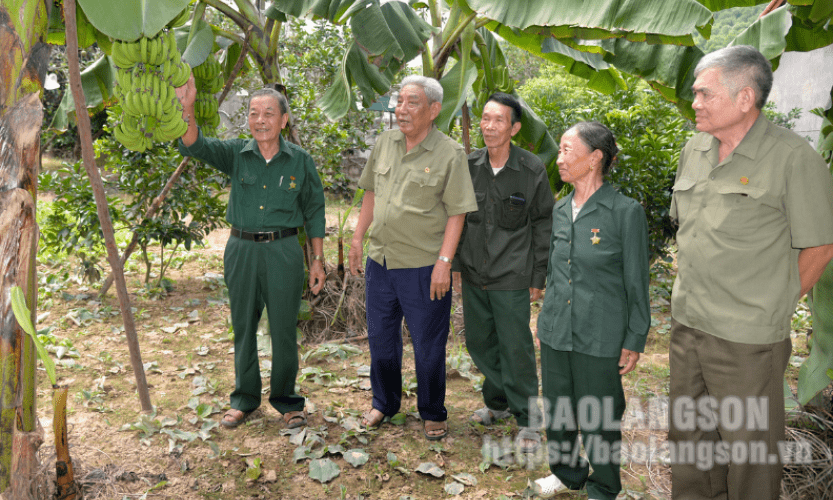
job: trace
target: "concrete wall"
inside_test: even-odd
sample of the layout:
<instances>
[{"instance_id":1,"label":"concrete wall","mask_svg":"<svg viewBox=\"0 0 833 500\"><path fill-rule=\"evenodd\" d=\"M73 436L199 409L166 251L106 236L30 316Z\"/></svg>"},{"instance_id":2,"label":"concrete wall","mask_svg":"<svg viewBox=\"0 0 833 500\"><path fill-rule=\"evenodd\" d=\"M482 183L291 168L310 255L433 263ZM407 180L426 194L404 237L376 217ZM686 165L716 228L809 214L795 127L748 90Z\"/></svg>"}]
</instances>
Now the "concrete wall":
<instances>
[{"instance_id":1,"label":"concrete wall","mask_svg":"<svg viewBox=\"0 0 833 500\"><path fill-rule=\"evenodd\" d=\"M774 74L773 88L769 100L775 103L777 111L785 114L794 108L802 108L802 113L793 130L803 137L810 136L814 145L817 141L822 119L810 113L811 109L821 107L826 109L831 103L830 92L833 85L833 45L810 52L787 52L782 55L779 66Z\"/></svg>"}]
</instances>

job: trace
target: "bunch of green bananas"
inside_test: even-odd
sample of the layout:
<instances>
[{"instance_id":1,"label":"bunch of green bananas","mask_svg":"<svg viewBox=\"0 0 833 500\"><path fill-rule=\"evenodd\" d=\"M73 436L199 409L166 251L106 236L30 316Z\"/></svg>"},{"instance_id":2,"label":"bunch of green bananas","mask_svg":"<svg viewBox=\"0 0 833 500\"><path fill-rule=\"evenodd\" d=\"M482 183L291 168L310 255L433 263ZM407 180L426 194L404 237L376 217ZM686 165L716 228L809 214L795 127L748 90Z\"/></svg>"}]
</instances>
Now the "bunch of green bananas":
<instances>
[{"instance_id":1,"label":"bunch of green bananas","mask_svg":"<svg viewBox=\"0 0 833 500\"><path fill-rule=\"evenodd\" d=\"M117 41L113 43L111 56L118 69L116 77L117 83L115 93L121 104L123 111L122 121L113 129L116 139L129 149L141 152L150 147L153 141L167 142L182 136L187 131L188 125L182 117L182 107L174 89L185 84L190 76L190 67L182 60L177 47L173 31L164 31L151 38L144 37L134 42Z\"/></svg>"},{"instance_id":2,"label":"bunch of green bananas","mask_svg":"<svg viewBox=\"0 0 833 500\"><path fill-rule=\"evenodd\" d=\"M493 71L493 76L495 85L498 91L510 94L514 89L514 80L510 76L508 67L504 66L496 66Z\"/></svg>"},{"instance_id":3,"label":"bunch of green bananas","mask_svg":"<svg viewBox=\"0 0 833 500\"><path fill-rule=\"evenodd\" d=\"M198 125L202 128L204 133L210 135L216 134L216 129L219 124L220 120L218 112L218 104L213 95L220 91L224 84L222 75L221 66L218 61L214 58L213 54L209 54L205 61L193 69L197 91L197 99L195 105L195 117Z\"/></svg>"},{"instance_id":4,"label":"bunch of green bananas","mask_svg":"<svg viewBox=\"0 0 833 500\"><path fill-rule=\"evenodd\" d=\"M492 71L494 90L489 90L482 81L476 95L477 102L480 110L485 104L487 99L494 92L498 91L510 94L514 91L514 80L510 77L508 68L505 66L495 66Z\"/></svg>"},{"instance_id":5,"label":"bunch of green bananas","mask_svg":"<svg viewBox=\"0 0 833 500\"><path fill-rule=\"evenodd\" d=\"M185 7L177 16L177 17L170 21L167 25L168 28L172 28L179 27L185 24L189 20L191 13L188 7Z\"/></svg>"},{"instance_id":6,"label":"bunch of green bananas","mask_svg":"<svg viewBox=\"0 0 833 500\"><path fill-rule=\"evenodd\" d=\"M218 110L218 101L210 94L198 92L195 104L195 117L198 124L202 127L203 133L211 135L219 125L220 121Z\"/></svg>"}]
</instances>

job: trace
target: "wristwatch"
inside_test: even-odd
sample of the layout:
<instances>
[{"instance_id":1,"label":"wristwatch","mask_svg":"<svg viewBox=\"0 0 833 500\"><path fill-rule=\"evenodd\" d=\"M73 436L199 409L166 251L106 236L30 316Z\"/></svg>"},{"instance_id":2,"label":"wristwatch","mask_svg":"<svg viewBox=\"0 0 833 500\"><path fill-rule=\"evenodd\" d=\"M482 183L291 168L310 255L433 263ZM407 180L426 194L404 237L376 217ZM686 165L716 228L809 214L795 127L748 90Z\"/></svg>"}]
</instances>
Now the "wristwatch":
<instances>
[{"instance_id":1,"label":"wristwatch","mask_svg":"<svg viewBox=\"0 0 833 500\"><path fill-rule=\"evenodd\" d=\"M441 255L438 258L438 260L445 262L450 264L452 261L453 260L449 258Z\"/></svg>"},{"instance_id":2,"label":"wristwatch","mask_svg":"<svg viewBox=\"0 0 833 500\"><path fill-rule=\"evenodd\" d=\"M321 261L323 264L324 258L323 254L319 254L317 255L313 255L312 260L315 261Z\"/></svg>"}]
</instances>

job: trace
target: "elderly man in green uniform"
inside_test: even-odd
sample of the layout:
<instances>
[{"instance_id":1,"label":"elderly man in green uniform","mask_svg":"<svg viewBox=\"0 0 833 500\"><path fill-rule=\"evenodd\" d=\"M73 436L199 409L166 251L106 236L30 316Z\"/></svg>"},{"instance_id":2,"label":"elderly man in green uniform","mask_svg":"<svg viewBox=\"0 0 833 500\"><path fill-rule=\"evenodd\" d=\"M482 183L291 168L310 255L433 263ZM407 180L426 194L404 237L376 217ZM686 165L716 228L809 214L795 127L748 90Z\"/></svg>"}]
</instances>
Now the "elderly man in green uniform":
<instances>
[{"instance_id":1,"label":"elderly man in green uniform","mask_svg":"<svg viewBox=\"0 0 833 500\"><path fill-rule=\"evenodd\" d=\"M471 419L486 426L513 414L519 427L518 439L520 452L536 452L541 442L540 433L529 428L529 399L538 395L538 381L533 338L530 328L530 302L539 299L545 286L554 201L545 166L537 156L512 144L511 139L521 128L521 105L513 96L499 92L490 96L483 109L480 127L486 147L473 152L467 157L479 211L468 214L454 264L454 287L462 287L466 345L477 367L485 376L482 391L485 407L475 411Z\"/></svg>"},{"instance_id":2,"label":"elderly man in green uniform","mask_svg":"<svg viewBox=\"0 0 833 500\"><path fill-rule=\"evenodd\" d=\"M284 140L280 133L288 121L288 104L284 96L275 90L267 88L253 92L249 102L248 122L253 139L220 140L204 136L196 124L194 110L196 91L192 77L186 85L176 90L184 109L183 116L188 122L188 129L180 140L179 149L183 155L196 157L229 176L232 184L226 219L232 226L224 257L224 275L229 293L235 349L235 388L230 397L231 407L220 422L227 427L239 426L261 403L261 381L257 350L256 330L263 308L267 307L272 347L272 363L269 403L280 412L289 428L306 425L305 399L295 392L298 358L296 339L296 323L303 289L304 269L303 251L296 238L298 226L304 226L313 248L308 286L317 295L326 280L323 265L323 238L325 230L325 210L323 188L312 158L301 148Z\"/></svg>"},{"instance_id":3,"label":"elderly man in green uniform","mask_svg":"<svg viewBox=\"0 0 833 500\"><path fill-rule=\"evenodd\" d=\"M366 296L368 335L371 358L372 409L365 414L362 423L366 427L375 427L399 411L401 402L402 317L407 321L413 345L417 383L417 407L423 422L423 433L428 440L440 440L447 434L447 412L445 406L445 353L449 329L451 298L451 266L466 214L477 209L463 148L436 128L433 123L441 110L443 89L435 79L413 75L402 80L395 111L399 129L385 132L378 138L358 184L366 190L349 254L350 271L355 275L361 270L363 238L372 222L366 268Z\"/></svg>"},{"instance_id":4,"label":"elderly man in green uniform","mask_svg":"<svg viewBox=\"0 0 833 500\"><path fill-rule=\"evenodd\" d=\"M708 54L695 66L694 103L698 133L687 143L680 157L670 214L678 220L678 275L673 289L670 358L672 493L674 500L705 499L779 499L783 466L777 454L785 436L783 377L791 353L790 328L797 301L816 283L833 253L833 185L826 164L803 138L768 121L761 112L772 85L771 64L755 48L737 45ZM765 445L763 460L755 450ZM705 462L715 464L704 471L700 466ZM696 447L698 457L684 451Z\"/></svg>"}]
</instances>

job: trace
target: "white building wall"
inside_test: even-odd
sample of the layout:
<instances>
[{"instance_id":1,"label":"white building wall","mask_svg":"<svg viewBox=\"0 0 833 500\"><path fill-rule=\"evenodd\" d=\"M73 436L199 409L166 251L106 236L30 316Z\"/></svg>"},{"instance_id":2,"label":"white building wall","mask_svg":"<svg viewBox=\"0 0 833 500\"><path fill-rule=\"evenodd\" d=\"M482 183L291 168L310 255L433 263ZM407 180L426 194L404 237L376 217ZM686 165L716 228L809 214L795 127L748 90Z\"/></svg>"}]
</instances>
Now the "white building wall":
<instances>
[{"instance_id":1,"label":"white building wall","mask_svg":"<svg viewBox=\"0 0 833 500\"><path fill-rule=\"evenodd\" d=\"M809 111L816 107L828 108L831 103L830 91L833 86L833 45L810 52L786 52L781 56L780 63L774 74L773 88L770 95L769 100L775 103L777 111L785 114L794 108L802 108L802 113L793 130L803 137L810 137L814 146L817 141L822 119Z\"/></svg>"}]
</instances>

